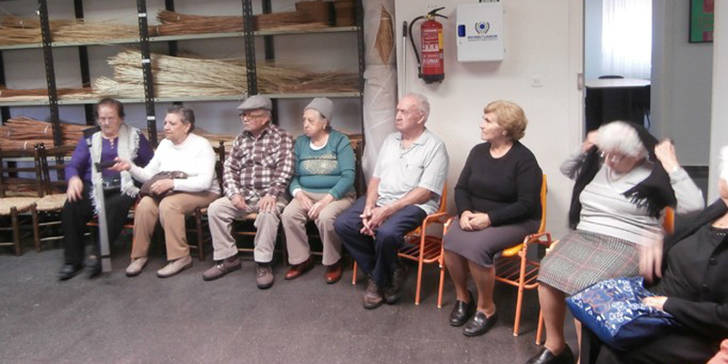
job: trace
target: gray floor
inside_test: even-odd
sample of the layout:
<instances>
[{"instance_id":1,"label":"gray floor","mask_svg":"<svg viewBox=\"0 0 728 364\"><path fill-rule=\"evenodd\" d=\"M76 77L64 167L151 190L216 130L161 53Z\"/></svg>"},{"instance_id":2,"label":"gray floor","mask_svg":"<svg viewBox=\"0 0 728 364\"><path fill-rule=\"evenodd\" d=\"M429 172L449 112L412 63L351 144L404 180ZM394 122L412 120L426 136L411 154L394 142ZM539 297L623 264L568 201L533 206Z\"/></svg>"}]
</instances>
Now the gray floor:
<instances>
[{"instance_id":1,"label":"gray floor","mask_svg":"<svg viewBox=\"0 0 728 364\"><path fill-rule=\"evenodd\" d=\"M169 279L158 279L154 272L163 265L162 253L158 252L141 275L132 279L123 276L127 253L123 246L114 250L114 271L91 281L81 275L65 282L58 282L55 276L63 256L61 249L48 249L40 253L29 251L16 258L8 250L0 251L0 361L4 363L196 363L200 362L245 363L419 363L522 363L539 349L534 345L537 298L535 292L527 292L521 337L511 335L515 290L500 284L495 287L500 320L493 330L481 337L467 338L446 323L454 299L450 282L446 282L444 306L440 311L435 306L436 276L432 267L426 267L423 303L418 306L413 305L415 278L411 268L403 301L396 305L386 306L371 311L362 309L360 300L365 284L362 279L355 288L350 284L351 268L346 269L343 280L333 286L323 283L323 267L319 265L309 273L293 281L284 281L285 266L276 266L276 284L267 291L258 290L254 283L254 263L245 260L242 270L214 282L202 282L201 273L212 263L195 260L193 268ZM574 348L573 328L567 324L570 345Z\"/></svg>"}]
</instances>

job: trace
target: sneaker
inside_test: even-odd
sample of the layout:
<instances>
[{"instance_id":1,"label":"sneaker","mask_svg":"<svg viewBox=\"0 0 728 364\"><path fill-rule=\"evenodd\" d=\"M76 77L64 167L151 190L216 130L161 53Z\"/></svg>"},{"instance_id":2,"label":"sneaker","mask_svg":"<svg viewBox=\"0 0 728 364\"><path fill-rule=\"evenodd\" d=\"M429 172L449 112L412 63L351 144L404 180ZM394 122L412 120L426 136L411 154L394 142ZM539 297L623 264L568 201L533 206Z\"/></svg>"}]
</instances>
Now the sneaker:
<instances>
[{"instance_id":1,"label":"sneaker","mask_svg":"<svg viewBox=\"0 0 728 364\"><path fill-rule=\"evenodd\" d=\"M133 277L139 275L147 263L149 258L145 257L140 257L138 258L133 258L131 262L127 268L126 269L126 275L129 277Z\"/></svg>"},{"instance_id":2,"label":"sneaker","mask_svg":"<svg viewBox=\"0 0 728 364\"><path fill-rule=\"evenodd\" d=\"M378 307L384 302L384 298L383 298L379 288L373 279L369 278L367 286L366 291L363 297L363 307L366 309L373 309Z\"/></svg>"},{"instance_id":3,"label":"sneaker","mask_svg":"<svg viewBox=\"0 0 728 364\"><path fill-rule=\"evenodd\" d=\"M207 270L203 274L203 280L208 281L214 280L223 276L226 274L241 268L241 262L238 256L234 254L234 256L218 261L215 265Z\"/></svg>"},{"instance_id":4,"label":"sneaker","mask_svg":"<svg viewBox=\"0 0 728 364\"><path fill-rule=\"evenodd\" d=\"M274 277L272 269L270 263L257 263L256 270L256 281L258 289L265 289L269 288L273 285L274 281Z\"/></svg>"},{"instance_id":5,"label":"sneaker","mask_svg":"<svg viewBox=\"0 0 728 364\"><path fill-rule=\"evenodd\" d=\"M170 262L163 268L157 271L157 276L160 278L165 278L170 277L182 271L183 270L192 266L192 259L188 254L187 256L180 258Z\"/></svg>"},{"instance_id":6,"label":"sneaker","mask_svg":"<svg viewBox=\"0 0 728 364\"><path fill-rule=\"evenodd\" d=\"M384 298L387 304L394 304L400 299L401 295L401 289L405 280L407 272L407 268L404 264L399 263L392 275L391 282L389 286L384 288Z\"/></svg>"}]
</instances>

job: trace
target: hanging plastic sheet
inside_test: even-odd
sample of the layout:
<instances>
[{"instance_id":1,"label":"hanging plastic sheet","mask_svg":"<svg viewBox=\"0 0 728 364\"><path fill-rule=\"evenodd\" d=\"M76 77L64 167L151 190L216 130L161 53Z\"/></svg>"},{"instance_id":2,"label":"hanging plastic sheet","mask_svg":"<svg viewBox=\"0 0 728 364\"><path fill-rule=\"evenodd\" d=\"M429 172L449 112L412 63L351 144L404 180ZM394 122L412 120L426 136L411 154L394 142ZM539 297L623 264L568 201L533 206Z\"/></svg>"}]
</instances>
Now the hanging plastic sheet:
<instances>
[{"instance_id":1,"label":"hanging plastic sheet","mask_svg":"<svg viewBox=\"0 0 728 364\"><path fill-rule=\"evenodd\" d=\"M394 4L392 0L370 0L362 1L364 10L365 48L366 71L364 75L363 118L366 144L362 164L367 180L371 177L381 144L386 136L395 130L394 123L397 89L397 76L395 62L393 18Z\"/></svg>"}]
</instances>

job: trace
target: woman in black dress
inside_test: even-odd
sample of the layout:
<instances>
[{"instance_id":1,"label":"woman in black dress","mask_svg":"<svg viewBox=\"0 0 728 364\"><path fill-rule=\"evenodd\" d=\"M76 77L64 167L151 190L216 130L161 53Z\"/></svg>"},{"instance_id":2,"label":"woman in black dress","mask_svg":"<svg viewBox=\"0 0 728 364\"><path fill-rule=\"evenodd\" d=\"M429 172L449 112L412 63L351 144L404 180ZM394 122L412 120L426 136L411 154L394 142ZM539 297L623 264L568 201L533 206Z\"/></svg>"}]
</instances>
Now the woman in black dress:
<instances>
[{"instance_id":1,"label":"woman in black dress","mask_svg":"<svg viewBox=\"0 0 728 364\"><path fill-rule=\"evenodd\" d=\"M524 136L527 120L523 111L518 105L507 101L493 101L485 107L482 121L480 125L481 137L486 142L476 145L470 152L455 188L455 199L458 215L444 237L445 263L456 289L457 300L450 317L450 326L461 326L465 324L463 335L476 336L486 333L497 320L496 308L492 298L495 277L494 258L498 252L519 242L527 235L537 231L540 221L540 191L542 180L542 172L532 152L518 141ZM468 276L472 276L477 290L477 301L467 288Z\"/></svg>"}]
</instances>

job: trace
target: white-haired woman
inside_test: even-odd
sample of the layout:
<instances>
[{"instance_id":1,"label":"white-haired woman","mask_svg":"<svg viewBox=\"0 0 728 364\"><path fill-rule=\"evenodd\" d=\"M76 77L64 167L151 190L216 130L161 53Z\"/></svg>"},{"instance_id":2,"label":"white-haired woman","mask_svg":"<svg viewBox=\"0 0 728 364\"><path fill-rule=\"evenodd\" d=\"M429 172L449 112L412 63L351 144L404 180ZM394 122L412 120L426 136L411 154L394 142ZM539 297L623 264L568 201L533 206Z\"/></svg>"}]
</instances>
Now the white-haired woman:
<instances>
[{"instance_id":1,"label":"white-haired woman","mask_svg":"<svg viewBox=\"0 0 728 364\"><path fill-rule=\"evenodd\" d=\"M672 143L668 140L659 142L641 126L620 121L615 121L600 127L598 131L589 133L580 153L566 161L561 167L562 173L575 180L569 216L570 227L574 230L567 234L543 260L539 274L539 300L543 314L547 336L544 348L526 363L573 363L573 356L564 339L565 297L602 280L616 277L637 275L639 271L639 247L647 242L662 238L661 213L666 206L675 207L677 213L697 211L705 207L702 193L679 164Z\"/></svg>"},{"instance_id":2,"label":"white-haired woman","mask_svg":"<svg viewBox=\"0 0 728 364\"><path fill-rule=\"evenodd\" d=\"M721 341L728 336L728 287L725 283L725 278L728 274L728 209L728 146L721 150L721 171L718 183L719 199L685 224L662 244L658 240L652 245L662 259L656 259L654 264L641 265L643 275L649 281L656 277L661 277L657 283L647 288L656 295L642 300L645 304L672 314L680 325L663 330L652 339L647 339L638 346L625 351L618 351L601 345L589 331L584 339L590 342L590 352L582 355L582 362L589 362L598 355L597 363L705 363L719 351ZM643 249L642 260L649 262L654 255L649 249ZM723 346L728 350L728 341ZM663 270L661 260L666 263ZM715 358L716 363L722 362Z\"/></svg>"},{"instance_id":3,"label":"white-haired woman","mask_svg":"<svg viewBox=\"0 0 728 364\"><path fill-rule=\"evenodd\" d=\"M304 134L297 138L294 145L295 173L289 187L290 193L294 197L281 214L281 221L285 232L289 259L291 267L284 277L288 280L297 278L313 266L305 225L308 220L313 220L318 228L323 247L322 262L327 268L324 277L325 281L330 284L336 283L342 276L341 253L341 242L333 226L336 217L351 206L355 197L353 185L355 173L354 154L349 140L347 136L331 128L331 122L333 114L333 102L327 98L315 98L305 108L302 116Z\"/></svg>"}]
</instances>

